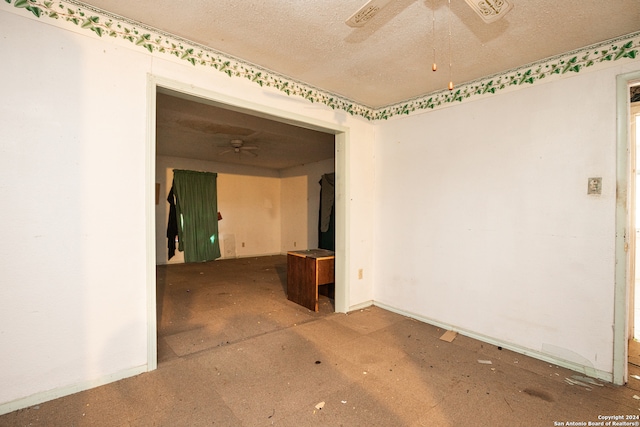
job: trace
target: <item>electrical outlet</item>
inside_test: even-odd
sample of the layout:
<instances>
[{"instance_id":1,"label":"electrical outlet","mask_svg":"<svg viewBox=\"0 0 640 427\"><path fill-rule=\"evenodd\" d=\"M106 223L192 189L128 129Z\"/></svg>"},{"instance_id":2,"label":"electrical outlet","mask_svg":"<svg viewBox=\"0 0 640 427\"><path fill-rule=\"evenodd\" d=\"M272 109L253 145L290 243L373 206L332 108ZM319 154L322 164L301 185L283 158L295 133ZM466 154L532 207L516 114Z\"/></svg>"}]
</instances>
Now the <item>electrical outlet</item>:
<instances>
[{"instance_id":1,"label":"electrical outlet","mask_svg":"<svg viewBox=\"0 0 640 427\"><path fill-rule=\"evenodd\" d=\"M358 272L358 279L363 279L363 269L359 269Z\"/></svg>"},{"instance_id":2,"label":"electrical outlet","mask_svg":"<svg viewBox=\"0 0 640 427\"><path fill-rule=\"evenodd\" d=\"M245 247L245 242L242 242L241 246L242 244L242 247Z\"/></svg>"}]
</instances>

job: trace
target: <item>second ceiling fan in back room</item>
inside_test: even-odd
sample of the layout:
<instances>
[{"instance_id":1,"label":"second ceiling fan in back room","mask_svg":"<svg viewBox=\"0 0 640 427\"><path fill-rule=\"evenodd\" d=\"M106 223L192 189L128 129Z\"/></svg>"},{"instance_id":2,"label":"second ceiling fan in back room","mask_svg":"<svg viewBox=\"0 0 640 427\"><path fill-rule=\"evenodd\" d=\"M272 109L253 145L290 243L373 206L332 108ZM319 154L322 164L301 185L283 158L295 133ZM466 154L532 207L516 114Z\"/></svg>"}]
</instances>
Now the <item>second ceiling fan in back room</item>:
<instances>
[{"instance_id":1,"label":"second ceiling fan in back room","mask_svg":"<svg viewBox=\"0 0 640 427\"><path fill-rule=\"evenodd\" d=\"M229 153L234 153L239 155L246 154L256 157L258 155L254 151L260 148L256 146L248 146L244 145L244 141L241 139L233 139L229 142L230 146L229 148L218 153L219 155L223 155Z\"/></svg>"}]
</instances>

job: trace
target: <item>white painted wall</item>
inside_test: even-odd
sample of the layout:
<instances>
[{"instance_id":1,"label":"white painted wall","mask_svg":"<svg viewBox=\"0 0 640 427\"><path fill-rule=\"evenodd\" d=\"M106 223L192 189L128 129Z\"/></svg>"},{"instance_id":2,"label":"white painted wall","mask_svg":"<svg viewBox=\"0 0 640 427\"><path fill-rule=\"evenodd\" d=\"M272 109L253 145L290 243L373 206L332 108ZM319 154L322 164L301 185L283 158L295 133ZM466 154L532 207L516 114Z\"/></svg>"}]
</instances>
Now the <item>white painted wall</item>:
<instances>
[{"instance_id":1,"label":"white painted wall","mask_svg":"<svg viewBox=\"0 0 640 427\"><path fill-rule=\"evenodd\" d=\"M150 66L150 57L0 11L0 55L5 58L0 71L0 121L0 197L3 201L4 244L0 250L2 281L0 290L0 403L75 385L82 387L114 375L132 375L146 365L146 340L145 206L144 166L145 162L146 74Z\"/></svg>"},{"instance_id":2,"label":"white painted wall","mask_svg":"<svg viewBox=\"0 0 640 427\"><path fill-rule=\"evenodd\" d=\"M239 257L280 254L281 223L280 178L276 177L270 178L239 175L219 174L218 197L219 208L223 215L223 220L219 222L219 231L223 246L225 257ZM235 253L230 253L231 247L235 248Z\"/></svg>"},{"instance_id":3,"label":"white painted wall","mask_svg":"<svg viewBox=\"0 0 640 427\"><path fill-rule=\"evenodd\" d=\"M420 318L535 355L563 360L607 379L612 373L615 243L616 174L616 75L640 66L639 61L627 66L603 69L419 115L389 121L378 125L376 143L376 220L374 236L375 302ZM602 196L587 195L588 177L603 177Z\"/></svg>"},{"instance_id":4,"label":"white painted wall","mask_svg":"<svg viewBox=\"0 0 640 427\"><path fill-rule=\"evenodd\" d=\"M203 67L196 67L169 55L156 56L128 42L98 35L62 20L38 19L28 11L0 3L0 54L4 60L0 72L0 124L0 198L6 202L3 214L5 243L0 250L2 281L0 288L0 349L0 414L19 408L135 374L147 370L147 333L154 310L147 306L147 282L154 282L153 269L147 270L146 199L155 189L147 186L147 147L147 83L149 74L231 98L244 100L274 114L279 112L319 126L323 123L346 132L341 138L341 149L350 153L341 162L346 173L341 179L356 193L372 193L373 177L351 177L353 162L372 173L373 126L365 120L267 88ZM366 217L347 227L343 247L345 260L354 260L369 269L371 260L363 256L372 234L373 217ZM371 299L371 279L359 282L346 296L347 308ZM339 196L346 212L371 212L367 199L350 200L344 191ZM349 281L357 270L347 261L340 266Z\"/></svg>"}]
</instances>

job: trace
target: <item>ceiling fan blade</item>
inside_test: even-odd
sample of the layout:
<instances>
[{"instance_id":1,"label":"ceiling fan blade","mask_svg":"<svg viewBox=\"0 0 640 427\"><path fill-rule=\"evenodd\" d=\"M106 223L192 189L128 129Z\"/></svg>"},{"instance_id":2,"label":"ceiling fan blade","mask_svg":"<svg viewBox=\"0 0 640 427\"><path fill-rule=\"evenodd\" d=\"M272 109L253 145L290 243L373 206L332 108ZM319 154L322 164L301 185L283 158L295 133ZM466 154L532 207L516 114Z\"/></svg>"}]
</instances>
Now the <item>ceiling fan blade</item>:
<instances>
[{"instance_id":1,"label":"ceiling fan blade","mask_svg":"<svg viewBox=\"0 0 640 427\"><path fill-rule=\"evenodd\" d=\"M357 11L344 22L351 27L362 27L380 11L386 5L392 1L390 0L369 0Z\"/></svg>"},{"instance_id":2,"label":"ceiling fan blade","mask_svg":"<svg viewBox=\"0 0 640 427\"><path fill-rule=\"evenodd\" d=\"M223 155L227 153L232 152L235 150L233 149L228 149L223 151L222 151L217 154L219 155Z\"/></svg>"},{"instance_id":3,"label":"ceiling fan blade","mask_svg":"<svg viewBox=\"0 0 640 427\"><path fill-rule=\"evenodd\" d=\"M260 148L256 146L243 146L239 148L242 150L257 150Z\"/></svg>"},{"instance_id":4,"label":"ceiling fan blade","mask_svg":"<svg viewBox=\"0 0 640 427\"><path fill-rule=\"evenodd\" d=\"M468 5L487 23L491 23L500 19L512 9L513 5L510 0L465 0ZM369 0L357 11L344 22L351 27L362 27L370 20L384 7L392 0Z\"/></svg>"},{"instance_id":5,"label":"ceiling fan blade","mask_svg":"<svg viewBox=\"0 0 640 427\"><path fill-rule=\"evenodd\" d=\"M250 141L257 138L257 137L264 132L261 131L256 131L243 138L244 141Z\"/></svg>"},{"instance_id":6,"label":"ceiling fan blade","mask_svg":"<svg viewBox=\"0 0 640 427\"><path fill-rule=\"evenodd\" d=\"M506 0L465 0L468 5L488 24L500 19L512 9L513 4Z\"/></svg>"}]
</instances>

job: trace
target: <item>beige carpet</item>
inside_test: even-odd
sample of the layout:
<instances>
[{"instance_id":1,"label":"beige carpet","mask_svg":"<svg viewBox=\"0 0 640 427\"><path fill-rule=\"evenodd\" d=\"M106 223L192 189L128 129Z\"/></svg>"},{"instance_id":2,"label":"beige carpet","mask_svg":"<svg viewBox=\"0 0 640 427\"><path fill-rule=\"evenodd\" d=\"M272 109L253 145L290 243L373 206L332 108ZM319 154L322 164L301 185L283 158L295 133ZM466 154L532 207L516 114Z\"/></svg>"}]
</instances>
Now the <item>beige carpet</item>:
<instances>
[{"instance_id":1,"label":"beige carpet","mask_svg":"<svg viewBox=\"0 0 640 427\"><path fill-rule=\"evenodd\" d=\"M439 339L445 331L375 307L347 314L334 314L331 300L323 297L317 314L286 300L286 257L276 256L158 267L159 363L158 370L1 416L0 426L424 426L554 426L569 422L599 422L601 416L621 415L634 417L640 414L640 381L632 376L627 387L618 387L581 377L577 373L458 335L451 343ZM630 365L632 375L639 375L639 368Z\"/></svg>"}]
</instances>

